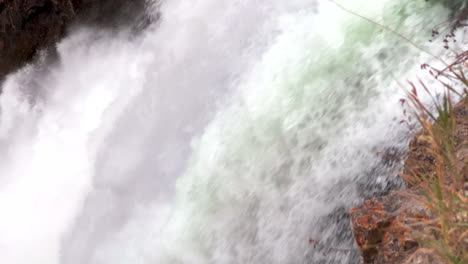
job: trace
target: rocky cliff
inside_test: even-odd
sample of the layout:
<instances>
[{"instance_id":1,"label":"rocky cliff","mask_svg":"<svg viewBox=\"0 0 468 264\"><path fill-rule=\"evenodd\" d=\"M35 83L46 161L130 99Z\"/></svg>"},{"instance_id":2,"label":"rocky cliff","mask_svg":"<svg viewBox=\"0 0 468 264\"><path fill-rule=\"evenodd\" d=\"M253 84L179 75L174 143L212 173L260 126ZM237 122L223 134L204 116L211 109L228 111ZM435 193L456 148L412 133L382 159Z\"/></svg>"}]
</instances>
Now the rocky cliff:
<instances>
[{"instance_id":1,"label":"rocky cliff","mask_svg":"<svg viewBox=\"0 0 468 264\"><path fill-rule=\"evenodd\" d=\"M105 27L114 27L131 23L138 19L144 10L145 0L0 0L0 81L8 73L15 70L33 58L40 49L50 47L65 35L67 27L74 23L85 23Z\"/></svg>"}]
</instances>

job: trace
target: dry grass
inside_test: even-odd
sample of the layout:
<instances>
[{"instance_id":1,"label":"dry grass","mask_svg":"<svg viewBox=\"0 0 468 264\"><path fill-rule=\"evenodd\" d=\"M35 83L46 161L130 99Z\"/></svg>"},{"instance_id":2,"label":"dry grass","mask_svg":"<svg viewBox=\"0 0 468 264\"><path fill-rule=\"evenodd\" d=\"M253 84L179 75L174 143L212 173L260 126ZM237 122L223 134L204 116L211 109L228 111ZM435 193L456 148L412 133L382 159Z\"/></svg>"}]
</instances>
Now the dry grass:
<instances>
[{"instance_id":1,"label":"dry grass","mask_svg":"<svg viewBox=\"0 0 468 264\"><path fill-rule=\"evenodd\" d=\"M427 167L423 170L418 169L407 171L401 175L411 188L401 193L425 205L429 211L427 216L422 215L412 219L408 219L410 223L408 227L422 246L417 252L438 255L445 263L462 264L468 263L468 174L467 166L468 152L468 131L462 131L460 140L460 133L455 111L454 102L458 102L464 107L463 118L468 119L468 79L466 75L468 71L468 50L456 55L450 64L427 51L393 29L372 20L339 4L333 0L328 0L344 11L387 30L412 46L429 55L444 65L444 69L436 69L427 64L422 65L445 90L441 98L433 94L433 90L421 80L416 83L410 83L412 88L408 93L408 97L416 118L422 128L422 136L426 145L424 149L427 160L420 164L405 164L405 167L414 168ZM432 41L441 38L445 49L450 49L450 44L456 42L456 30L465 30L468 26L468 9L464 8L455 12L453 17L435 28L432 33ZM435 111L424 104L417 92L417 86L421 87L432 99ZM408 259L406 263L412 263L415 254ZM460 160L460 154L465 157Z\"/></svg>"},{"instance_id":2,"label":"dry grass","mask_svg":"<svg viewBox=\"0 0 468 264\"><path fill-rule=\"evenodd\" d=\"M422 174L421 169L407 172L401 176L412 186L412 190L418 194L415 198L426 206L431 211L431 217L423 221L427 221L423 229L420 224L410 225L423 247L432 249L448 263L460 264L468 263L468 185L466 171L467 162L465 157L468 149L466 145L466 127L460 127L460 118L467 120L466 111L462 112L462 116L456 116L455 109L453 102L460 101L457 108L468 109L468 81L465 75L468 67L468 53L464 52L456 57L455 61L442 70L437 70L427 65L422 68L428 69L437 82L446 89L441 98L436 97L421 79L417 84L411 82L412 89L407 93L416 117L423 130L421 137L426 145L426 159L423 166L430 166ZM435 106L435 114L421 101L416 88L417 86L421 87L432 99ZM421 164L406 164L406 167L421 168Z\"/></svg>"}]
</instances>

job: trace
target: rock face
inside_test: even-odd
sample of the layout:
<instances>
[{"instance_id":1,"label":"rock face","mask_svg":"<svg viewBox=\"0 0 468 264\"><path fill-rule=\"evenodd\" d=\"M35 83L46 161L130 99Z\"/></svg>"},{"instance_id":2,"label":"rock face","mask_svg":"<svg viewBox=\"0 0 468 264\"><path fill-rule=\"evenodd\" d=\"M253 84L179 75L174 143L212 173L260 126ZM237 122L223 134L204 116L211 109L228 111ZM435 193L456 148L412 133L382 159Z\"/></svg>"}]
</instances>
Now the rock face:
<instances>
[{"instance_id":1,"label":"rock face","mask_svg":"<svg viewBox=\"0 0 468 264\"><path fill-rule=\"evenodd\" d=\"M39 49L54 46L52 45L62 38L68 25L75 21L82 23L95 24L101 26L109 27L128 22L138 17L144 9L145 0L0 0L0 81L8 73L15 70L33 58Z\"/></svg>"},{"instance_id":2,"label":"rock face","mask_svg":"<svg viewBox=\"0 0 468 264\"><path fill-rule=\"evenodd\" d=\"M145 0L70 0L78 15L79 23L85 23L97 25L108 28L117 27L121 25L128 25L139 21L145 8Z\"/></svg>"},{"instance_id":3,"label":"rock face","mask_svg":"<svg viewBox=\"0 0 468 264\"><path fill-rule=\"evenodd\" d=\"M0 77L19 67L34 56L38 48L48 46L56 42L63 34L65 27L75 16L75 12L72 4L68 1L36 0L23 1L11 0L0 0Z\"/></svg>"},{"instance_id":4,"label":"rock face","mask_svg":"<svg viewBox=\"0 0 468 264\"><path fill-rule=\"evenodd\" d=\"M401 263L419 248L419 244L413 236L412 231L409 227L414 225L419 220L428 220L431 216L430 212L420 203L416 200L397 192L391 192L389 195L368 200L359 208L354 208L351 212L351 221L356 243L361 248L362 263L377 263L382 264L389 263Z\"/></svg>"},{"instance_id":5,"label":"rock face","mask_svg":"<svg viewBox=\"0 0 468 264\"><path fill-rule=\"evenodd\" d=\"M421 201L418 190L419 183L425 179L417 179L412 182L406 182L408 189L404 191L394 191L387 195L365 201L362 206L352 209L350 213L351 224L355 240L361 252L361 262L365 264L392 264L401 263L410 264L425 263L440 264L445 263L435 252L421 246L415 236L431 228L430 224L437 217ZM434 171L435 161L433 154L434 145L430 137L421 132L416 135L410 144L409 151L405 165L404 172L411 172L417 175L430 175ZM464 177L465 191L468 191L468 99L454 107L455 125L455 152L462 178Z\"/></svg>"}]
</instances>

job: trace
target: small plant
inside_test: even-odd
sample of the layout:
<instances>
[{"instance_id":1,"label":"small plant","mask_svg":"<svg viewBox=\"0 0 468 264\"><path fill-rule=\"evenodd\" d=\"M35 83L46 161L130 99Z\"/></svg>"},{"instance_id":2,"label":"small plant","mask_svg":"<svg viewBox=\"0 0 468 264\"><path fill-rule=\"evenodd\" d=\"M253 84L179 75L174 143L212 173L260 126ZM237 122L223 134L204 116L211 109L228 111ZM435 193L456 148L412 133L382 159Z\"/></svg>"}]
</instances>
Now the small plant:
<instances>
[{"instance_id":1,"label":"small plant","mask_svg":"<svg viewBox=\"0 0 468 264\"><path fill-rule=\"evenodd\" d=\"M411 188L413 194L408 194L426 206L429 210L431 216L423 220L412 221L416 223L410 225L422 246L432 249L448 263L460 264L468 262L468 203L467 160L462 151L467 151L466 140L468 133L466 126L461 119L468 119L466 115L468 111L468 81L465 75L467 68L468 54L465 52L456 56L455 61L442 70L437 70L427 65L422 66L446 89L441 97L435 96L421 79L417 84L410 82L412 89L408 92L409 102L414 110L414 115L423 130L419 136L423 142L425 155L423 160L410 160L415 164L406 164L410 168L418 168L412 171L406 171L402 176ZM432 99L435 110L433 111L423 104L415 86L420 86ZM454 101L461 101L455 106Z\"/></svg>"},{"instance_id":2,"label":"small plant","mask_svg":"<svg viewBox=\"0 0 468 264\"><path fill-rule=\"evenodd\" d=\"M468 71L468 50L458 53L452 51L455 55L450 63L424 49L405 36L387 26L372 20L349 9L333 0L327 0L343 10L353 15L378 26L391 33L415 48L429 55L445 67L440 70L428 64L421 65L444 90L441 96L434 94L422 79L417 84L413 82L409 83L412 89L408 93L408 100L402 99L401 104L409 103L414 112L414 116L422 131L418 136L424 146L424 153L422 159L406 160L405 168L414 168L409 171L405 171L401 176L410 188L400 193L417 201L428 209L422 214L411 214L401 223L412 236L407 238L417 240L422 247L417 251L429 254L435 253L447 263L458 264L468 263L468 145L468 129L466 123L468 119L468 80L466 75ZM452 18L433 29L431 42L442 37L443 47L450 51L451 45L457 42L456 35L457 30L465 30L468 26L468 9L464 6L454 13ZM426 106L422 101L418 92L417 86L421 86L425 92L432 98L433 107ZM412 130L416 129L412 116L405 113L407 120L400 121ZM412 264L414 254L405 262ZM316 245L316 241L312 240L311 244ZM407 239L403 235L400 239Z\"/></svg>"}]
</instances>

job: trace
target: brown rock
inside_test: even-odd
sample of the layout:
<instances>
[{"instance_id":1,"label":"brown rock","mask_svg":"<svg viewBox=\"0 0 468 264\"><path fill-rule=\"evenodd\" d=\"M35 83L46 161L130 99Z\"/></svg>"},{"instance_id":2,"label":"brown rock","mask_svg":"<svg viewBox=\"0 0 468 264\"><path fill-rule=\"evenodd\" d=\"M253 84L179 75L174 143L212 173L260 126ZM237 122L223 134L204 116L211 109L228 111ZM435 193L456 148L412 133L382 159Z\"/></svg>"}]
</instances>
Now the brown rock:
<instances>
[{"instance_id":1,"label":"brown rock","mask_svg":"<svg viewBox=\"0 0 468 264\"><path fill-rule=\"evenodd\" d=\"M435 161L436 161L433 151L435 143L431 137L424 133L420 131L412 140L409 145L408 156L406 160L405 165L403 172L406 175L421 175L432 176L434 172ZM407 187L411 188L419 184L421 180L425 179L411 177L411 181L405 178Z\"/></svg>"},{"instance_id":2,"label":"brown rock","mask_svg":"<svg viewBox=\"0 0 468 264\"><path fill-rule=\"evenodd\" d=\"M386 196L375 198L365 201L361 207L353 208L350 213L352 227L355 240L361 251L362 263L367 264L386 264L403 263L407 264L430 263L439 264L444 263L441 257L429 249L421 248L416 238L424 234L424 238L433 239L434 233L427 232L436 216L423 204L422 200L418 195L418 185L435 172L435 160L436 143L426 134L420 131L410 143L408 156L404 168L404 174L422 175L411 182L405 181L408 188L404 193L395 191ZM454 107L455 124L454 139L455 153L458 168L464 180L463 187L468 194L468 99L465 99ZM466 216L460 216L465 223ZM445 184L453 185L452 181ZM450 235L460 235L455 232Z\"/></svg>"},{"instance_id":3,"label":"brown rock","mask_svg":"<svg viewBox=\"0 0 468 264\"><path fill-rule=\"evenodd\" d=\"M422 248L417 250L412 254L409 257L404 263L405 264L445 264L445 263L441 257L439 256L432 250L424 248Z\"/></svg>"},{"instance_id":4,"label":"brown rock","mask_svg":"<svg viewBox=\"0 0 468 264\"><path fill-rule=\"evenodd\" d=\"M464 176L465 183L468 183L468 98L461 102L454 108L454 114L456 119L455 136L455 146L456 156L458 160L458 164L460 168L460 170Z\"/></svg>"},{"instance_id":5,"label":"brown rock","mask_svg":"<svg viewBox=\"0 0 468 264\"><path fill-rule=\"evenodd\" d=\"M416 222L422 222L427 221L431 218L430 213L422 204L415 200L398 192L391 192L389 195L365 201L361 207L353 208L350 213L354 236L357 244L361 250L362 263L377 263L381 264L400 263L415 251L419 246L414 237L409 227Z\"/></svg>"},{"instance_id":6,"label":"brown rock","mask_svg":"<svg viewBox=\"0 0 468 264\"><path fill-rule=\"evenodd\" d=\"M410 175L423 175L426 177L430 177L434 174L435 158L435 143L432 138L423 132L419 132L410 143L409 147L408 156L405 163L403 174ZM455 125L455 129L454 133L455 137L455 154L457 158L459 168L464 176L464 180L468 182L468 103L466 99L454 106ZM407 187L412 188L417 188L418 183L422 180L426 180L423 178L417 178L411 177L413 181L409 181L405 178Z\"/></svg>"}]
</instances>

